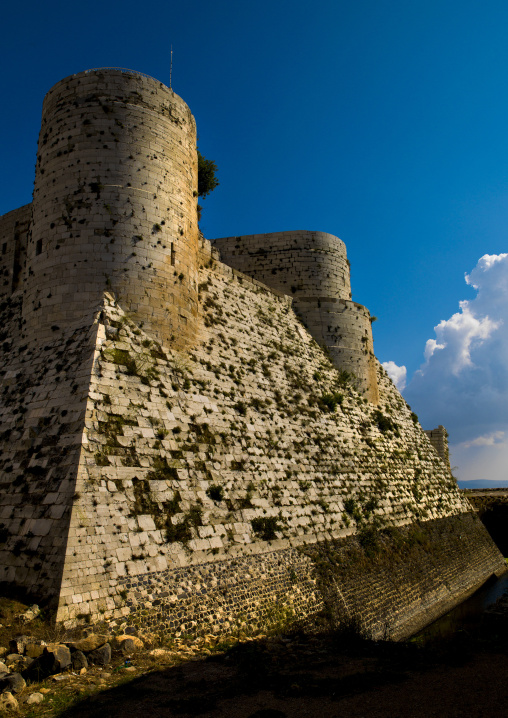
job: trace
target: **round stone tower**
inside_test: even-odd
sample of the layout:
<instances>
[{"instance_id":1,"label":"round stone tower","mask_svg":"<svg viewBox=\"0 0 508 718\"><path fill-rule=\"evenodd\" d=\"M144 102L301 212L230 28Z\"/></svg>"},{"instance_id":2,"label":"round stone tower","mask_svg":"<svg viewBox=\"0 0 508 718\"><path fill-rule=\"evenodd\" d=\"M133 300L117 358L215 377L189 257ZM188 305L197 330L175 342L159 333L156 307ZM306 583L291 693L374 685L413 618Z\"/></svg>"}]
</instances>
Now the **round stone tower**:
<instances>
[{"instance_id":1,"label":"round stone tower","mask_svg":"<svg viewBox=\"0 0 508 718\"><path fill-rule=\"evenodd\" d=\"M198 250L196 125L188 106L170 89L154 79L133 71L105 68L78 73L59 82L47 94L44 101L34 189L31 236L29 240L23 314L27 339L44 339L70 327L86 324L101 305L105 290L114 294L123 308L151 334L181 350L193 342L197 325L197 258Z\"/></svg>"},{"instance_id":2,"label":"round stone tower","mask_svg":"<svg viewBox=\"0 0 508 718\"><path fill-rule=\"evenodd\" d=\"M358 387L369 401L376 404L379 400L370 313L364 306L351 301L350 273L345 244L338 238L328 233L307 231L287 231L266 234L219 238L211 241L219 250L222 261L271 287L292 297L295 310L301 318L316 341L328 350L331 360L337 368L356 376Z\"/></svg>"}]
</instances>

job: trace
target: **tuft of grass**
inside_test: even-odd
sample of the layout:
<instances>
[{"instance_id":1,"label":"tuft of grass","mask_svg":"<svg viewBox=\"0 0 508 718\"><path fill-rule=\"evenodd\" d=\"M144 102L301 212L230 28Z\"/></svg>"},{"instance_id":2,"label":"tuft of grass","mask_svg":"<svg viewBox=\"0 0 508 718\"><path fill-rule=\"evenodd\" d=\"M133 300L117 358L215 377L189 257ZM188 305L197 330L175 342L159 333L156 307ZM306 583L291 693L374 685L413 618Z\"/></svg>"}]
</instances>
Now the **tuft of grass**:
<instances>
[{"instance_id":1,"label":"tuft of grass","mask_svg":"<svg viewBox=\"0 0 508 718\"><path fill-rule=\"evenodd\" d=\"M277 539L276 531L280 530L278 519L275 517L259 517L251 520L251 525L254 532L260 539L267 541Z\"/></svg>"},{"instance_id":2,"label":"tuft of grass","mask_svg":"<svg viewBox=\"0 0 508 718\"><path fill-rule=\"evenodd\" d=\"M318 399L318 403L319 407L322 411L326 411L332 413L336 410L336 407L342 404L344 397L343 393L335 392L333 393L325 393Z\"/></svg>"},{"instance_id":3,"label":"tuft of grass","mask_svg":"<svg viewBox=\"0 0 508 718\"><path fill-rule=\"evenodd\" d=\"M114 348L109 354L109 358L111 358L112 362L117 365L124 366L128 375L137 375L138 373L135 360L130 355L128 351Z\"/></svg>"}]
</instances>

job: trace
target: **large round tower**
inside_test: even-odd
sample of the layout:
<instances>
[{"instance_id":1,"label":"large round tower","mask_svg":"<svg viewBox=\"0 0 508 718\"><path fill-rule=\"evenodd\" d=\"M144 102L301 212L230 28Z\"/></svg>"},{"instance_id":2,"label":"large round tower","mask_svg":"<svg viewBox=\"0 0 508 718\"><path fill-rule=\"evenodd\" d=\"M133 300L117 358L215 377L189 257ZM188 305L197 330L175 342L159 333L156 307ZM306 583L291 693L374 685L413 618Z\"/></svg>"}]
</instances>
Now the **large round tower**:
<instances>
[{"instance_id":1,"label":"large round tower","mask_svg":"<svg viewBox=\"0 0 508 718\"><path fill-rule=\"evenodd\" d=\"M194 339L197 323L197 162L195 121L187 105L170 89L154 79L132 71L106 68L84 72L64 79L50 90L44 100L34 189L32 230L29 242L23 314L27 338L43 339L71 326L87 323L101 304L104 291L115 293L122 307L163 342L171 341L176 348L184 348Z\"/></svg>"}]
</instances>

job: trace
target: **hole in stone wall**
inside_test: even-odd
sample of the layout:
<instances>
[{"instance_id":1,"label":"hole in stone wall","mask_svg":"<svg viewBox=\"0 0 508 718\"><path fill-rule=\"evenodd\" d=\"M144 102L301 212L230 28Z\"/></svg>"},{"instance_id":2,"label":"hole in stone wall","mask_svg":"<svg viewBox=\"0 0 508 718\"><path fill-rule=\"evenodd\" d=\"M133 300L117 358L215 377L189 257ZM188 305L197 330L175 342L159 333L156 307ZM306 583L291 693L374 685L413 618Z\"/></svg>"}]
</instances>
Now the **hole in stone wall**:
<instances>
[{"instance_id":1,"label":"hole in stone wall","mask_svg":"<svg viewBox=\"0 0 508 718\"><path fill-rule=\"evenodd\" d=\"M7 243L3 243L2 246L2 255L5 255L7 250Z\"/></svg>"},{"instance_id":2,"label":"hole in stone wall","mask_svg":"<svg viewBox=\"0 0 508 718\"><path fill-rule=\"evenodd\" d=\"M40 255L42 252L42 239L38 239L36 243L36 255Z\"/></svg>"},{"instance_id":3,"label":"hole in stone wall","mask_svg":"<svg viewBox=\"0 0 508 718\"><path fill-rule=\"evenodd\" d=\"M174 243L171 243L171 265L174 266L175 266L175 254Z\"/></svg>"}]
</instances>

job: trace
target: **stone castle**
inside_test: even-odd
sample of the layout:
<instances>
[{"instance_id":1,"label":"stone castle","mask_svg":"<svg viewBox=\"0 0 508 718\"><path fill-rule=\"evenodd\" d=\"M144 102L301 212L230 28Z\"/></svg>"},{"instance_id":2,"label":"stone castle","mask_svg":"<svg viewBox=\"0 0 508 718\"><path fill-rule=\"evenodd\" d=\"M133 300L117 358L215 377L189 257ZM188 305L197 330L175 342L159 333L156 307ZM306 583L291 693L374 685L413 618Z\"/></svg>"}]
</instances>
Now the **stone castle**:
<instances>
[{"instance_id":1,"label":"stone castle","mask_svg":"<svg viewBox=\"0 0 508 718\"><path fill-rule=\"evenodd\" d=\"M106 67L73 75L53 86L44 101L32 203L0 217L1 276L0 581L3 589L48 603L65 625L102 620L165 628L182 633L252 631L278 626L359 623L373 636L405 637L447 610L504 567L505 562L450 475L442 426L428 437L375 358L369 310L352 301L345 243L324 232L298 231L205 240L198 231L196 125L188 107L171 89L141 73Z\"/></svg>"}]
</instances>

